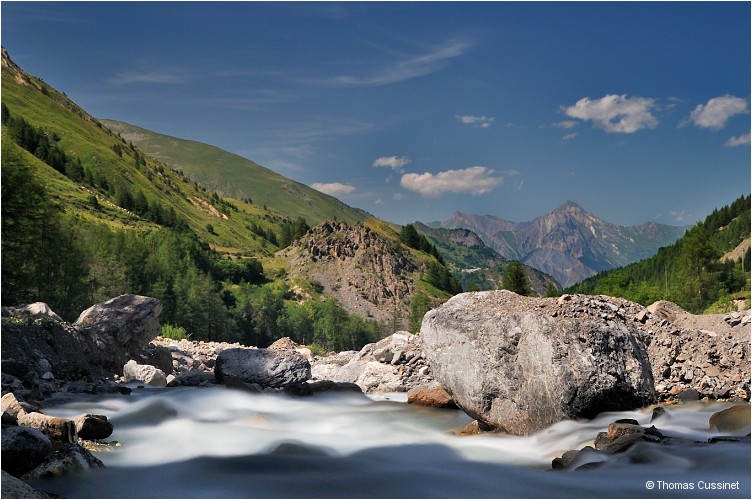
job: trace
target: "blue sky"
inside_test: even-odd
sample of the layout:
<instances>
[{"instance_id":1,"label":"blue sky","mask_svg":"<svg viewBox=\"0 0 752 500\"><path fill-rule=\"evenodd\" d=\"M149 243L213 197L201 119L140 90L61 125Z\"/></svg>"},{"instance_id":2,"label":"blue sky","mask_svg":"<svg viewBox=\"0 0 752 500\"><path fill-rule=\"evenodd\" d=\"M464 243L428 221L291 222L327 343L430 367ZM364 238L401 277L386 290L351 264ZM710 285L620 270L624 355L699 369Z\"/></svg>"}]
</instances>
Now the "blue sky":
<instances>
[{"instance_id":1,"label":"blue sky","mask_svg":"<svg viewBox=\"0 0 752 500\"><path fill-rule=\"evenodd\" d=\"M125 121L161 133L208 143L241 155L392 222L446 220L456 211L494 215L515 221L533 220L570 199L608 221L629 226L650 221L688 225L750 190L750 4L746 2L637 3L375 2L314 3L198 2L2 2L2 7L2 43L20 66L64 92L94 116Z\"/></svg>"}]
</instances>

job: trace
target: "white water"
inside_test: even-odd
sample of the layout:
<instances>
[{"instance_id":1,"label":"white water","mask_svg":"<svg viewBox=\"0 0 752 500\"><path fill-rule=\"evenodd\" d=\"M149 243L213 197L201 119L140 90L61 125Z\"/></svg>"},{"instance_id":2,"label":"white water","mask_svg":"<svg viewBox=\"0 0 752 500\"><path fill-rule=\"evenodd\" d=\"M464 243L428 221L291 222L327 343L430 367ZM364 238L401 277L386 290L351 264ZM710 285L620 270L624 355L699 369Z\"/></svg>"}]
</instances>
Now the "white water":
<instances>
[{"instance_id":1,"label":"white water","mask_svg":"<svg viewBox=\"0 0 752 500\"><path fill-rule=\"evenodd\" d=\"M39 487L72 498L293 498L297 497L340 498L470 498L645 497L750 498L750 445L746 443L721 443L710 445L635 445L627 454L613 455L600 468L583 471L550 471L551 460L569 449L580 449L617 418L633 418L643 425L649 425L651 410L604 414L591 421L561 422L531 437L515 437L498 434L462 437L453 434L471 420L461 411L422 408L406 404L404 393L369 398L358 394L322 394L306 398L247 393L218 388L139 389L129 396L80 396L44 410L50 414L72 418L83 413L106 414L116 428L110 440L117 440L122 446L94 454L106 464L107 468L34 483ZM654 423L665 435L704 442L719 434L708 431L708 417L729 404L699 404L668 408L667 413ZM730 486L738 482L739 490L707 490L709 483ZM648 480L655 484L652 490L645 487Z\"/></svg>"}]
</instances>

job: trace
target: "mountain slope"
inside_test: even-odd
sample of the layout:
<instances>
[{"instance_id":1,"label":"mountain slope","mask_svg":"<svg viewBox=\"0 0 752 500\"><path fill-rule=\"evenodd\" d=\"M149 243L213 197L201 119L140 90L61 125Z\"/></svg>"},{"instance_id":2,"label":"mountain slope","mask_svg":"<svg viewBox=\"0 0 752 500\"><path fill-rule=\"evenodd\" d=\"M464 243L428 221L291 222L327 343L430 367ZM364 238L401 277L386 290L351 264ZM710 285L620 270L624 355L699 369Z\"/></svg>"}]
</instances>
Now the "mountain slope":
<instances>
[{"instance_id":1,"label":"mountain slope","mask_svg":"<svg viewBox=\"0 0 752 500\"><path fill-rule=\"evenodd\" d=\"M256 204L267 206L292 218L303 217L310 223L317 224L328 219L337 219L352 223L364 220L372 216L362 210L350 207L335 198L284 177L247 159L207 144L164 135L122 122L110 120L99 120L127 141L131 142L149 155L164 162L173 168L179 169L191 179L222 195L243 200L250 199Z\"/></svg>"},{"instance_id":2,"label":"mountain slope","mask_svg":"<svg viewBox=\"0 0 752 500\"><path fill-rule=\"evenodd\" d=\"M483 243L482 239L474 232L468 229L455 229L433 228L422 223L416 222L413 224L417 231L424 234L437 248L439 252L450 267L454 270L464 289L492 290L501 288L506 266L510 261ZM551 283L555 289L561 289L560 285L550 276L532 267L523 264L526 276L533 292L539 295L545 295Z\"/></svg>"},{"instance_id":3,"label":"mountain slope","mask_svg":"<svg viewBox=\"0 0 752 500\"><path fill-rule=\"evenodd\" d=\"M583 209L575 203L567 202L550 213L528 222L517 223L491 216L467 215L458 212L448 221L430 224L445 228L465 228L475 231L485 243L507 259L514 259L549 274L565 287L578 282L601 271L634 262L653 254L661 247L670 244L683 234L686 228L650 223L637 226L626 227L606 222Z\"/></svg>"},{"instance_id":4,"label":"mountain slope","mask_svg":"<svg viewBox=\"0 0 752 500\"><path fill-rule=\"evenodd\" d=\"M725 312L733 307L732 298L749 298L750 258L750 195L739 198L729 205L713 212L703 222L699 222L673 244L662 248L653 256L627 266L602 272L572 287L570 291L574 293L603 294L623 297L646 305L657 300L669 300L694 313L700 313L709 308L711 312Z\"/></svg>"}]
</instances>

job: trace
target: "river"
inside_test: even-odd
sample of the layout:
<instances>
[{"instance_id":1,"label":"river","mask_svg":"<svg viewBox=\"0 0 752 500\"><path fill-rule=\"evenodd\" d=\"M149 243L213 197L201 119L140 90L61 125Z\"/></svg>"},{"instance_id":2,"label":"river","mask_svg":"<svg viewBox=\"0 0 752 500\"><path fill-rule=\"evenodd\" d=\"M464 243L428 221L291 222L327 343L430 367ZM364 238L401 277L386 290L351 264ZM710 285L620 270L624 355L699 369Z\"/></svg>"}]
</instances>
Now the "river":
<instances>
[{"instance_id":1,"label":"river","mask_svg":"<svg viewBox=\"0 0 752 500\"><path fill-rule=\"evenodd\" d=\"M45 413L72 418L84 413L106 414L116 428L110 440L120 444L94 453L107 467L34 482L34 486L72 498L579 498L750 498L750 443L733 442L676 445L640 443L593 469L574 471L551 471L551 460L569 449L580 449L617 418L634 418L642 425L650 425L651 409L600 415L591 421L563 421L531 437L492 434L461 437L455 433L471 420L462 411L425 408L407 404L405 394L366 395L325 392L308 398L239 392L221 387L164 389L138 388L129 396L62 395L48 402ZM730 403L698 403L668 407L666 414L653 423L666 435L704 442L720 434L708 431L708 417Z\"/></svg>"}]
</instances>

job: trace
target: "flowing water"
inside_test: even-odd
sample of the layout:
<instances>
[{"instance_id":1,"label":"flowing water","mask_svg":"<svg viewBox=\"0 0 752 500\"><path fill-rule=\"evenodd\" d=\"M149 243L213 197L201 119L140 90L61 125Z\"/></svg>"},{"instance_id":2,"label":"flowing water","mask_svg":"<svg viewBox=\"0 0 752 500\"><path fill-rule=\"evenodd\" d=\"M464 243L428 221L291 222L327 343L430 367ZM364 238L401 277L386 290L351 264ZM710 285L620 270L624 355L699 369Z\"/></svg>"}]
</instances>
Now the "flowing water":
<instances>
[{"instance_id":1,"label":"flowing water","mask_svg":"<svg viewBox=\"0 0 752 500\"><path fill-rule=\"evenodd\" d=\"M120 444L94 454L106 464L106 468L35 482L34 486L72 498L460 498L652 497L750 498L750 443L726 442L709 445L691 444L637 444L624 454L614 455L597 468L574 471L551 471L551 460L569 449L580 449L617 418L633 418L643 425L650 425L651 409L601 415L592 421L563 421L531 437L518 437L496 434L460 437L455 433L471 420L461 411L424 408L406 404L404 393L366 397L358 394L326 393L304 398L249 393L219 388L137 389L129 396L63 396L44 412L69 418L85 413L106 414L116 428L110 439ZM726 403L698 404L669 407L666 414L653 423L667 436L704 442L720 433L707 431L709 415L730 405Z\"/></svg>"}]
</instances>

